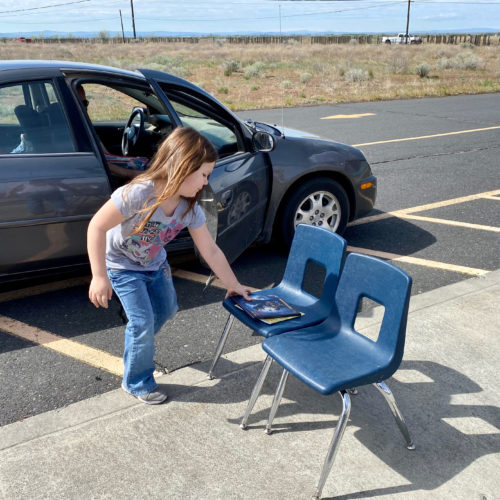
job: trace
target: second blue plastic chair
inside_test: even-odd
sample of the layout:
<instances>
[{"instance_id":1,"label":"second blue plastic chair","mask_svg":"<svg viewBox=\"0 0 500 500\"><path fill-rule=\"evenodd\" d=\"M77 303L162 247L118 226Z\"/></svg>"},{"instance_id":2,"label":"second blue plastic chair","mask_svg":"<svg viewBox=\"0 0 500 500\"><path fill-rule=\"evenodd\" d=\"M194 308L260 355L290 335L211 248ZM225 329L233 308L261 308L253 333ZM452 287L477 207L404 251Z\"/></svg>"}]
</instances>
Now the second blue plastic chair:
<instances>
[{"instance_id":1,"label":"second blue plastic chair","mask_svg":"<svg viewBox=\"0 0 500 500\"><path fill-rule=\"evenodd\" d=\"M370 256L352 253L347 257L335 296L330 297L332 307L328 318L320 324L267 339L262 344L264 351L281 366L284 370L273 401L266 429L269 434L283 393L283 389L289 373L323 395L339 392L343 403L342 410L321 474L314 498L320 498L322 490L333 464L336 453L350 414L350 400L348 391L353 388L373 383L384 396L405 439L408 449L414 449L413 443L402 415L385 380L395 373L401 362L404 350L406 326L412 279L406 273L392 264ZM373 340L355 331L355 321L363 296L385 306L384 314L377 340ZM244 419L245 425L248 412Z\"/></svg>"},{"instance_id":2,"label":"second blue plastic chair","mask_svg":"<svg viewBox=\"0 0 500 500\"><path fill-rule=\"evenodd\" d=\"M223 305L230 313L218 344L214 358L208 376L212 379L215 367L221 355L235 317L244 324L259 335L266 338L291 330L307 327L321 322L327 317L330 307L330 298L335 292L342 267L345 259L346 249L346 243L344 239L336 234L323 228L306 225L299 225L296 230L287 262L283 278L279 285L273 288L256 292L252 295L262 295L274 294L279 296L292 306L305 314L300 317L269 325L261 321L253 319L243 311L236 306L230 298L224 300ZM308 262L313 262L323 267L325 271L325 275L322 294L320 299L305 291L303 285ZM271 361L268 357L265 363L265 367L269 368Z\"/></svg>"}]
</instances>

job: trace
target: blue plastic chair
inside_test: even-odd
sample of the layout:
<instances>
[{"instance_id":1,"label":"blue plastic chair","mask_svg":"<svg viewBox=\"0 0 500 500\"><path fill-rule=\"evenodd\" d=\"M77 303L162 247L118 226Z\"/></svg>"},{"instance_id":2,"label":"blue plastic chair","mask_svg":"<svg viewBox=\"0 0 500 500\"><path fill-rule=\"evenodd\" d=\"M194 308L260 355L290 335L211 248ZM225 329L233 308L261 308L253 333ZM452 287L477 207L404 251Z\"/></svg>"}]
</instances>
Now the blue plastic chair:
<instances>
[{"instance_id":1,"label":"blue plastic chair","mask_svg":"<svg viewBox=\"0 0 500 500\"><path fill-rule=\"evenodd\" d=\"M285 369L275 394L265 432L270 433L273 420L279 404L287 377L290 372L307 385L324 395L340 392L343 403L343 407L321 474L314 498L320 498L322 490L333 464L336 453L350 414L350 399L348 391L353 388L373 383L383 394L410 449L414 449L407 427L391 392L384 381L398 369L403 355L406 326L412 279L407 274L392 264L370 256L352 253L347 256L345 264L328 318L320 324L267 339L262 344L264 351ZM353 330L360 302L364 296L383 305L385 309L381 327L376 342Z\"/></svg>"},{"instance_id":2,"label":"blue plastic chair","mask_svg":"<svg viewBox=\"0 0 500 500\"><path fill-rule=\"evenodd\" d=\"M283 278L280 284L273 288L255 292L251 295L273 294L278 295L293 307L305 314L300 317L269 325L261 321L252 319L248 314L238 308L230 298L224 300L223 305L230 313L216 349L215 355L208 374L209 378L213 379L213 372L222 352L235 317L259 335L266 338L291 330L294 330L319 323L327 317L330 307L330 297L334 294L345 258L346 250L346 242L342 237L328 230L316 226L300 225L296 229ZM322 295L320 299L308 293L302 288L307 265L311 260L325 268L325 277ZM271 361L266 360L265 366L268 371Z\"/></svg>"}]
</instances>

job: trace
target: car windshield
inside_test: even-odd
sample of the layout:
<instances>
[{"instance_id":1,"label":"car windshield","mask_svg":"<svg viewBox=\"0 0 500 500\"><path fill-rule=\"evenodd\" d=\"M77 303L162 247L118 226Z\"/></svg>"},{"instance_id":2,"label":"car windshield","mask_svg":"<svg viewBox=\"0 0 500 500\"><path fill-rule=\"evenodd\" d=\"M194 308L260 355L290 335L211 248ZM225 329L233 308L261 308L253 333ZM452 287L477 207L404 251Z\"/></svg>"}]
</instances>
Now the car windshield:
<instances>
[{"instance_id":1,"label":"car windshield","mask_svg":"<svg viewBox=\"0 0 500 500\"><path fill-rule=\"evenodd\" d=\"M192 107L182 103L170 97L170 101L183 125L193 128L210 140L215 147L220 157L223 157L238 151L238 142L236 134L225 124L213 117Z\"/></svg>"}]
</instances>

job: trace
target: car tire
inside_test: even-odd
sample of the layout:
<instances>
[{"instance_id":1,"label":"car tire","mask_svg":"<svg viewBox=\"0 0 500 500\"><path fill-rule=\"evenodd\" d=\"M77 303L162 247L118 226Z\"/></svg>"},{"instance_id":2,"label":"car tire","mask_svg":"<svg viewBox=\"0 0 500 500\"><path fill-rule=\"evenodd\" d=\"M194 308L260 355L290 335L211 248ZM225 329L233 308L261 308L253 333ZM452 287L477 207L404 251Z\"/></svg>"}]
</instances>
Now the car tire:
<instances>
[{"instance_id":1,"label":"car tire","mask_svg":"<svg viewBox=\"0 0 500 500\"><path fill-rule=\"evenodd\" d=\"M290 247L295 232L296 226L302 223L326 228L341 235L345 231L349 216L349 201L345 191L338 183L328 178L316 178L305 182L290 198L287 202L282 213L281 222L281 233L285 246Z\"/></svg>"}]
</instances>

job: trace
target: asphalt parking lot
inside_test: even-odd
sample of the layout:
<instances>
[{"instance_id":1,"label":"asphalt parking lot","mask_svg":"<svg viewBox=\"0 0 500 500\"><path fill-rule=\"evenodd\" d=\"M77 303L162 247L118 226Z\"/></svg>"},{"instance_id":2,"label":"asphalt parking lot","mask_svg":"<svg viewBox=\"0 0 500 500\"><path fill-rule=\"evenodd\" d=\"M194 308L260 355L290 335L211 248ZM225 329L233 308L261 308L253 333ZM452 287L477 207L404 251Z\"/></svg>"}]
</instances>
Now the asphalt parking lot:
<instances>
[{"instance_id":1,"label":"asphalt parking lot","mask_svg":"<svg viewBox=\"0 0 500 500\"><path fill-rule=\"evenodd\" d=\"M378 178L379 191L376 210L369 216L350 225L345 234L349 250L389 259L412 275L414 295L475 276L480 276L499 268L500 188L498 180L500 124L496 112L500 104L500 94L488 95L357 104L286 110L284 124L360 146ZM123 326L116 301L107 311L94 309L87 299L88 276L81 275L41 281L34 286L3 289L0 293L0 375L4 381L0 394L3 411L0 420L3 425L117 388L120 383ZM227 316L220 303L225 293L216 282L205 288L208 272L194 260L175 263L175 281L180 308L178 315L158 335L157 367L160 372L169 372L210 359ZM280 280L287 256L275 245L256 246L246 251L233 265L240 280L256 288L264 288ZM235 325L225 351L231 352L260 341L242 326ZM280 109L243 113L257 119L280 122ZM306 285L317 293L314 273Z\"/></svg>"}]
</instances>

